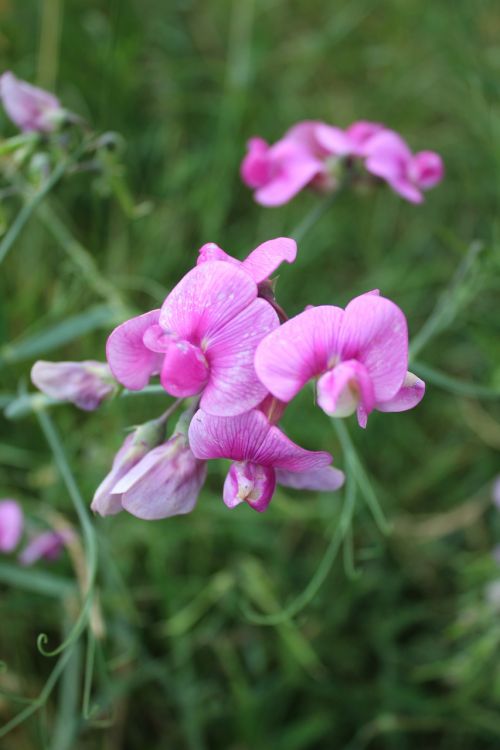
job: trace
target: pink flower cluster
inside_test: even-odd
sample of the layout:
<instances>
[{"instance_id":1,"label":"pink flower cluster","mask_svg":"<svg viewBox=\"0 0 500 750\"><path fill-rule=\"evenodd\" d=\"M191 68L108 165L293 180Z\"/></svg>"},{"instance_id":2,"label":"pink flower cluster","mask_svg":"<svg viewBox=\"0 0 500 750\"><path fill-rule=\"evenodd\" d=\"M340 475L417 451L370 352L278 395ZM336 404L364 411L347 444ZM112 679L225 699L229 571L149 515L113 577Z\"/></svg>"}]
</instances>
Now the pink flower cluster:
<instances>
[{"instance_id":1,"label":"pink flower cluster","mask_svg":"<svg viewBox=\"0 0 500 750\"><path fill-rule=\"evenodd\" d=\"M373 176L384 181L397 193L412 203L422 203L423 192L437 185L443 177L444 169L441 157L433 151L422 151L414 154L400 135L379 123L363 121L355 122L345 130L317 121L303 121L290 128L280 140L271 145L261 138L256 137L249 140L247 153L241 165L241 175L244 183L254 190L255 201L265 206L278 206L286 203L307 186L323 192L334 191L338 186L341 175L348 171L354 178L360 167Z\"/></svg>"},{"instance_id":2,"label":"pink flower cluster","mask_svg":"<svg viewBox=\"0 0 500 750\"><path fill-rule=\"evenodd\" d=\"M73 534L68 528L60 531L52 530L34 533L30 538L18 557L20 564L27 566L32 565L41 559L54 560L58 558L64 546L73 539ZM14 552L21 540L25 525L24 516L21 506L16 500L5 499L0 501L0 553L7 554Z\"/></svg>"},{"instance_id":3,"label":"pink flower cluster","mask_svg":"<svg viewBox=\"0 0 500 750\"><path fill-rule=\"evenodd\" d=\"M193 508L205 477L207 460L223 458L232 461L223 488L224 503L231 508L243 502L260 512L268 508L277 484L302 489L333 491L343 484L343 473L332 467L332 456L328 452L307 450L291 441L278 425L287 404L309 380L315 380L318 406L330 416L345 417L356 412L363 428L371 411L402 411L416 406L424 395L425 384L408 371L408 334L405 316L395 304L375 291L356 297L344 310L334 306L311 307L281 325L269 277L283 261L293 262L296 255L296 242L284 237L261 244L241 263L214 244L203 245L196 264L168 295L162 307L126 321L112 332L107 342L107 359L113 376L129 390L142 390L156 375L167 393L179 399L190 398L189 407L166 443L161 419L143 426L125 440L108 475L97 491L91 508L104 516L124 509L141 518L154 519L187 512Z\"/></svg>"}]
</instances>

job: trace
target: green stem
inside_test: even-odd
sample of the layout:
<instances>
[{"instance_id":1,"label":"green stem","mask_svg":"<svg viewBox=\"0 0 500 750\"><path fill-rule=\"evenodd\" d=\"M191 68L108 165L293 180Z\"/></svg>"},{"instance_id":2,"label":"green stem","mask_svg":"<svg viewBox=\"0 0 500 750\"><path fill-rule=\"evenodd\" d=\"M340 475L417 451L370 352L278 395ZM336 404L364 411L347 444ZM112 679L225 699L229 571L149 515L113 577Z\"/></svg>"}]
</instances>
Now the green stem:
<instances>
[{"instance_id":1,"label":"green stem","mask_svg":"<svg viewBox=\"0 0 500 750\"><path fill-rule=\"evenodd\" d=\"M326 196L323 200L316 203L308 214L303 219L292 231L290 235L297 243L301 242L305 236L326 212L337 199L339 195L345 188L345 184L341 184L336 191Z\"/></svg>"},{"instance_id":2,"label":"green stem","mask_svg":"<svg viewBox=\"0 0 500 750\"><path fill-rule=\"evenodd\" d=\"M94 530L89 518L87 510L67 460L61 440L55 427L48 413L43 410L38 410L37 416L69 494L81 525L87 562L87 578L85 582L86 591L81 612L67 637L57 648L51 651L46 651L44 647L48 640L46 635L42 633L38 639L38 648L44 655L53 656L62 652L78 639L86 627L92 607L97 566L97 544Z\"/></svg>"},{"instance_id":3,"label":"green stem","mask_svg":"<svg viewBox=\"0 0 500 750\"><path fill-rule=\"evenodd\" d=\"M497 400L495 399L500 399L500 388L492 388L478 384L467 382L441 372L422 362L413 362L412 369L416 374L432 384L456 395L473 398Z\"/></svg>"}]
</instances>

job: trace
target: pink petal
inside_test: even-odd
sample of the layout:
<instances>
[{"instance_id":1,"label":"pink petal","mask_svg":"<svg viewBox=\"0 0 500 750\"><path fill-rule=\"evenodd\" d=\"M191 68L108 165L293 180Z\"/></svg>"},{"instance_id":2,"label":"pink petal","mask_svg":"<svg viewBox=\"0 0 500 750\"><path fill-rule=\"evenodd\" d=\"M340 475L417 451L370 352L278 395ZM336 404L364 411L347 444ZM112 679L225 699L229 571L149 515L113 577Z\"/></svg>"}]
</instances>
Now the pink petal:
<instances>
[{"instance_id":1,"label":"pink petal","mask_svg":"<svg viewBox=\"0 0 500 750\"><path fill-rule=\"evenodd\" d=\"M242 181L251 188L256 188L261 187L269 181L271 174L271 160L269 156L269 145L262 138L251 138L247 145L248 152L243 160L240 170Z\"/></svg>"},{"instance_id":2,"label":"pink petal","mask_svg":"<svg viewBox=\"0 0 500 750\"><path fill-rule=\"evenodd\" d=\"M408 337L406 320L402 311L391 300L372 294L364 294L354 299L347 305L339 339L339 347L343 360L356 359L365 366L372 382L376 403L391 399L400 389L406 376L408 360Z\"/></svg>"},{"instance_id":3,"label":"pink petal","mask_svg":"<svg viewBox=\"0 0 500 750\"><path fill-rule=\"evenodd\" d=\"M266 390L257 377L254 366L255 351L259 343L266 335L279 326L278 316L271 306L263 299L256 299L221 329L216 333L207 336L205 354L209 364L210 372L209 381L202 395L201 406L207 412L222 416L230 416L244 412L258 405L266 395Z\"/></svg>"},{"instance_id":4,"label":"pink petal","mask_svg":"<svg viewBox=\"0 0 500 750\"><path fill-rule=\"evenodd\" d=\"M149 327L158 323L160 311L154 310L133 318L114 329L107 341L106 352L108 362L113 375L122 385L131 390L142 390L148 383L151 375L159 371L161 366L162 357L148 349L143 342L143 336Z\"/></svg>"},{"instance_id":5,"label":"pink petal","mask_svg":"<svg viewBox=\"0 0 500 750\"><path fill-rule=\"evenodd\" d=\"M0 502L0 552L7 553L13 551L18 544L22 535L24 523L24 516L20 505L15 500L5 499Z\"/></svg>"},{"instance_id":6,"label":"pink petal","mask_svg":"<svg viewBox=\"0 0 500 750\"><path fill-rule=\"evenodd\" d=\"M361 120L353 123L346 129L346 134L351 142L353 150L353 154L356 156L364 156L366 153L368 144L374 136L386 129L385 126L379 123Z\"/></svg>"},{"instance_id":7,"label":"pink petal","mask_svg":"<svg viewBox=\"0 0 500 750\"><path fill-rule=\"evenodd\" d=\"M335 491L343 485L345 477L343 472L330 466L321 467L301 472L293 472L282 469L276 469L276 476L278 484L295 489L299 489L315 491Z\"/></svg>"},{"instance_id":8,"label":"pink petal","mask_svg":"<svg viewBox=\"0 0 500 750\"><path fill-rule=\"evenodd\" d=\"M277 398L285 402L290 401L301 389L309 379L324 372L328 368L330 359L338 350L338 333L345 312L339 308L331 306L320 306L308 309L285 323L263 340L258 346L255 358L255 366L258 377L266 388Z\"/></svg>"},{"instance_id":9,"label":"pink petal","mask_svg":"<svg viewBox=\"0 0 500 750\"><path fill-rule=\"evenodd\" d=\"M269 181L266 185L258 189L255 193L255 200L260 204L264 206L270 207L282 205L286 203L290 200L312 181L313 179L324 171L324 167L322 163L313 157L305 156L298 158L294 158L284 165L280 171L274 176Z\"/></svg>"},{"instance_id":10,"label":"pink petal","mask_svg":"<svg viewBox=\"0 0 500 750\"><path fill-rule=\"evenodd\" d=\"M45 559L51 561L56 560L60 555L65 545L73 539L73 533L69 529L62 531L47 531L36 534L28 543L19 556L19 561L22 565L29 566L41 559Z\"/></svg>"},{"instance_id":11,"label":"pink petal","mask_svg":"<svg viewBox=\"0 0 500 750\"><path fill-rule=\"evenodd\" d=\"M253 458L254 462L263 465L271 465L278 469L284 469L295 472L301 472L326 466L332 462L332 457L329 453L322 451L309 451L294 443L276 426L271 426L264 440Z\"/></svg>"},{"instance_id":12,"label":"pink petal","mask_svg":"<svg viewBox=\"0 0 500 750\"><path fill-rule=\"evenodd\" d=\"M413 408L420 403L425 393L425 382L409 371L406 375L403 385L392 399L376 404L377 410L384 412L402 412Z\"/></svg>"},{"instance_id":13,"label":"pink petal","mask_svg":"<svg viewBox=\"0 0 500 750\"><path fill-rule=\"evenodd\" d=\"M234 508L243 501L259 512L265 511L270 503L276 487L276 475L274 469L249 462L238 462L232 464L225 480L223 491L223 500L227 507Z\"/></svg>"},{"instance_id":14,"label":"pink petal","mask_svg":"<svg viewBox=\"0 0 500 750\"><path fill-rule=\"evenodd\" d=\"M207 262L217 260L225 261L233 264L237 266L241 266L241 262L228 254L215 243L205 243L199 250L199 254L197 260L197 265Z\"/></svg>"},{"instance_id":15,"label":"pink petal","mask_svg":"<svg viewBox=\"0 0 500 750\"><path fill-rule=\"evenodd\" d=\"M209 367L206 359L200 348L186 341L176 340L171 343L166 352L161 372L161 382L166 391L171 395L177 398L182 398L197 395L203 388L209 379Z\"/></svg>"},{"instance_id":16,"label":"pink petal","mask_svg":"<svg viewBox=\"0 0 500 750\"><path fill-rule=\"evenodd\" d=\"M269 277L280 265L284 261L291 263L295 261L297 250L297 245L295 240L285 237L281 237L263 243L250 253L250 255L243 261L242 266L252 277L256 283L260 283Z\"/></svg>"},{"instance_id":17,"label":"pink petal","mask_svg":"<svg viewBox=\"0 0 500 750\"><path fill-rule=\"evenodd\" d=\"M410 170L410 175L413 182L422 190L427 190L433 187L443 179L444 173L444 167L442 159L439 154L431 151L421 151L414 155Z\"/></svg>"},{"instance_id":18,"label":"pink petal","mask_svg":"<svg viewBox=\"0 0 500 750\"><path fill-rule=\"evenodd\" d=\"M493 484L493 488L492 493L493 502L499 510L500 508L500 476L498 476L495 480Z\"/></svg>"},{"instance_id":19,"label":"pink petal","mask_svg":"<svg viewBox=\"0 0 500 750\"><path fill-rule=\"evenodd\" d=\"M324 124L318 125L317 134L317 138L322 147L328 154L338 156L345 156L351 153L353 148L353 145L347 134L342 130L340 128Z\"/></svg>"},{"instance_id":20,"label":"pink petal","mask_svg":"<svg viewBox=\"0 0 500 750\"><path fill-rule=\"evenodd\" d=\"M411 151L406 143L395 131L384 130L369 139L365 149L366 157L365 167L371 173L391 183L406 174L409 165L413 158Z\"/></svg>"},{"instance_id":21,"label":"pink petal","mask_svg":"<svg viewBox=\"0 0 500 750\"><path fill-rule=\"evenodd\" d=\"M391 180L389 183L392 189L411 203L418 204L422 203L424 199L422 194L418 188L405 176Z\"/></svg>"},{"instance_id":22,"label":"pink petal","mask_svg":"<svg viewBox=\"0 0 500 750\"><path fill-rule=\"evenodd\" d=\"M189 271L170 293L161 308L159 324L167 332L175 333L180 339L184 339L200 346L204 337L220 330L240 312L246 308L257 296L257 285L246 272L224 261L217 260L201 264Z\"/></svg>"},{"instance_id":23,"label":"pink petal","mask_svg":"<svg viewBox=\"0 0 500 750\"><path fill-rule=\"evenodd\" d=\"M7 71L0 78L0 95L9 118L23 131L31 131L50 132L56 126L52 116L61 111L58 99L50 93L16 78L12 73Z\"/></svg>"},{"instance_id":24,"label":"pink petal","mask_svg":"<svg viewBox=\"0 0 500 750\"><path fill-rule=\"evenodd\" d=\"M326 373L322 375L317 384L318 404L325 413L334 417L347 417L354 413L361 403L367 414L373 409L375 402L372 383L366 367L356 360L349 360L340 363Z\"/></svg>"}]
</instances>

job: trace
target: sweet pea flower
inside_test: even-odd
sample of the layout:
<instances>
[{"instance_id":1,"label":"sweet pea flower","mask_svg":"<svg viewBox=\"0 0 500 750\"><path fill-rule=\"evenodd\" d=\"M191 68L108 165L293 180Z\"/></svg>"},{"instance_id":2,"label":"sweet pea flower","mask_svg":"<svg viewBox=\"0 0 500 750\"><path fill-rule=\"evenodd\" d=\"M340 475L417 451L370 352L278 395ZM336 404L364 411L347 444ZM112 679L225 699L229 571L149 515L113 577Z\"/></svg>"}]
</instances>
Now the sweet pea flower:
<instances>
[{"instance_id":1,"label":"sweet pea flower","mask_svg":"<svg viewBox=\"0 0 500 750\"><path fill-rule=\"evenodd\" d=\"M258 298L258 287L248 272L227 261L215 260L194 267L169 294L160 310L155 310L127 321L113 331L107 342L107 357L111 370L118 381L131 390L140 390L146 386L151 376L159 373L161 383L166 391L176 397L201 396L201 408L214 415L229 416L245 412L255 406L266 396L266 390L256 376L253 365L255 350L262 338L279 325L278 315L267 301Z\"/></svg>"},{"instance_id":2,"label":"sweet pea flower","mask_svg":"<svg viewBox=\"0 0 500 750\"><path fill-rule=\"evenodd\" d=\"M261 342L257 349L255 360L256 371L263 385L280 401L289 402L310 379L318 377L317 388L317 404L330 416L347 417L356 411L361 428L366 426L368 415L375 409L382 411L403 411L414 407L421 401L425 391L425 383L408 371L408 336L405 316L395 304L375 291L357 297L348 304L345 310L334 306L322 306L310 308L285 323Z\"/></svg>"},{"instance_id":3,"label":"sweet pea flower","mask_svg":"<svg viewBox=\"0 0 500 750\"><path fill-rule=\"evenodd\" d=\"M70 529L66 529L59 531L48 531L37 534L30 540L19 556L19 562L25 566L30 566L42 559L53 561L58 559L64 547L71 542L74 536Z\"/></svg>"},{"instance_id":4,"label":"sweet pea flower","mask_svg":"<svg viewBox=\"0 0 500 750\"><path fill-rule=\"evenodd\" d=\"M24 522L22 509L17 501L9 499L0 500L0 552L4 553L8 553L13 551L19 543L23 530Z\"/></svg>"},{"instance_id":5,"label":"sweet pea flower","mask_svg":"<svg viewBox=\"0 0 500 750\"><path fill-rule=\"evenodd\" d=\"M365 152L366 159L365 166L370 173L386 181L393 190L412 203L421 203L424 199L422 193L438 184L442 180L444 173L444 166L441 158L437 153L430 151L423 151L413 155L405 141L394 131L385 130L373 136L366 145Z\"/></svg>"},{"instance_id":6,"label":"sweet pea flower","mask_svg":"<svg viewBox=\"0 0 500 750\"><path fill-rule=\"evenodd\" d=\"M186 436L181 433L175 433L170 439L150 451L116 483L112 490L113 500L123 509L137 517L146 520L155 520L192 512L206 477L206 462L196 459L190 449Z\"/></svg>"},{"instance_id":7,"label":"sweet pea flower","mask_svg":"<svg viewBox=\"0 0 500 750\"><path fill-rule=\"evenodd\" d=\"M259 512L266 510L272 498L277 483L299 489L336 490L343 484L344 474L330 466L333 457L327 452L306 450L295 444L277 427L270 423L262 411L255 409L239 416L227 418L215 417L200 410L194 415L189 428L189 442L194 455L203 460L225 458L233 461L224 484L223 499L228 508L232 508L244 501Z\"/></svg>"},{"instance_id":8,"label":"sweet pea flower","mask_svg":"<svg viewBox=\"0 0 500 750\"><path fill-rule=\"evenodd\" d=\"M292 238L280 237L263 243L250 253L244 261L240 261L227 253L214 243L207 243L200 248L197 265L216 260L228 262L246 271L258 285L268 279L275 270L280 266L282 262L292 263L296 260L297 248L296 242Z\"/></svg>"},{"instance_id":9,"label":"sweet pea flower","mask_svg":"<svg viewBox=\"0 0 500 750\"><path fill-rule=\"evenodd\" d=\"M52 94L17 78L8 70L0 78L0 96L7 114L14 124L18 126L24 132L34 132L47 133L56 129L62 118L64 111L60 105L59 100Z\"/></svg>"},{"instance_id":10,"label":"sweet pea flower","mask_svg":"<svg viewBox=\"0 0 500 750\"><path fill-rule=\"evenodd\" d=\"M58 401L71 402L81 409L88 411L94 410L107 398L116 392L117 384L114 380L108 365L99 361L88 360L79 362L59 362L37 361L31 370L31 379L35 386L46 395Z\"/></svg>"},{"instance_id":11,"label":"sweet pea flower","mask_svg":"<svg viewBox=\"0 0 500 750\"><path fill-rule=\"evenodd\" d=\"M316 129L321 123L306 121L291 128L279 141L270 146L263 138L252 137L247 144L247 153L241 165L241 176L244 183L255 190L254 196L257 203L266 206L276 206L285 204L304 188L316 180L321 183L327 176L328 171L324 162L329 153L316 138Z\"/></svg>"},{"instance_id":12,"label":"sweet pea flower","mask_svg":"<svg viewBox=\"0 0 500 750\"><path fill-rule=\"evenodd\" d=\"M154 448L164 439L165 431L165 426L162 420L153 420L138 427L132 434L128 435L114 458L111 470L98 487L94 495L91 505L91 510L103 516L114 515L122 510L121 499L115 492L116 486L120 481L134 466L138 464L145 455Z\"/></svg>"}]
</instances>

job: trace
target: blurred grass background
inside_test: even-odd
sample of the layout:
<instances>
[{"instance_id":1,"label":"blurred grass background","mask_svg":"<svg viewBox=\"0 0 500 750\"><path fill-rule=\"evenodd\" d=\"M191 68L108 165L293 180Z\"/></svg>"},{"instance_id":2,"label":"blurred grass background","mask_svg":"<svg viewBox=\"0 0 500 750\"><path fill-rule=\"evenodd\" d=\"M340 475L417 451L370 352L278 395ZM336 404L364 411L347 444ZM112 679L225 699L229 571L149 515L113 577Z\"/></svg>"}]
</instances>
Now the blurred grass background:
<instances>
[{"instance_id":1,"label":"blurred grass background","mask_svg":"<svg viewBox=\"0 0 500 750\"><path fill-rule=\"evenodd\" d=\"M273 142L297 119L322 119L343 126L358 118L382 121L401 132L415 150L434 149L443 154L448 175L422 207L411 206L384 189L372 194L345 194L301 242L297 264L280 272L279 301L292 314L310 303L344 304L355 294L376 287L406 310L413 335L420 329L474 241L483 247L461 289L457 315L418 355L421 361L449 375L494 388L500 387L498 202L500 145L500 8L495 0L384 0L272 0L170 0L0 0L0 68L55 90L67 107L85 116L98 131L117 130L125 136L127 179L137 202L151 201L152 211L133 220L84 173L62 184L50 201L127 307L136 312L158 306L166 292L193 263L199 245L212 240L240 258L263 240L292 232L319 198L304 193L287 206L271 210L257 206L237 175L246 139L256 133ZM265 516L244 508L228 512L220 501L221 471L215 467L193 515L147 524L125 514L95 523L100 540L99 583L107 636L98 648L92 695L107 723L82 719L80 691L84 644L74 652L60 685L41 712L0 741L2 749L152 750L229 748L233 750L494 749L500 743L500 614L484 592L499 574L490 551L500 540L500 520L490 504L490 484L499 467L500 413L498 402L459 397L430 384L420 409L399 415L373 414L366 432L349 427L394 531L384 538L360 501L353 524L355 571L341 552L315 599L295 618L272 627L254 624L246 610L274 613L302 591L314 574L338 522L343 497L279 491ZM0 391L10 394L27 382L34 359L104 358L104 340L120 314L115 301L100 297L38 216L34 216L3 264L0 279ZM1 688L33 698L40 692L53 664L36 651L36 636L44 630L55 645L76 612L68 587L75 575L66 556L54 566L40 565L23 587L0 582L0 656L9 668L0 678ZM0 423L0 495L19 498L35 525L54 508L74 521L71 505L35 418ZM53 412L80 487L89 502L128 426L158 414L164 398L140 397L110 404L90 416L64 406ZM306 447L331 450L340 466L343 458L333 428L304 392L284 417L288 433ZM78 315L82 335L63 341L58 325ZM0 718L4 724L20 706L0 696ZM50 574L56 591L44 589L44 574ZM16 204L1 207L11 222ZM14 133L4 117L1 133Z\"/></svg>"}]
</instances>

